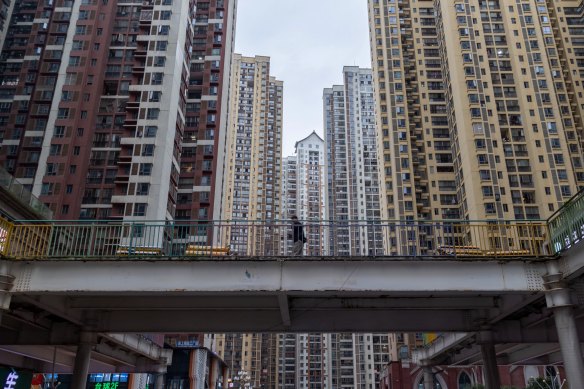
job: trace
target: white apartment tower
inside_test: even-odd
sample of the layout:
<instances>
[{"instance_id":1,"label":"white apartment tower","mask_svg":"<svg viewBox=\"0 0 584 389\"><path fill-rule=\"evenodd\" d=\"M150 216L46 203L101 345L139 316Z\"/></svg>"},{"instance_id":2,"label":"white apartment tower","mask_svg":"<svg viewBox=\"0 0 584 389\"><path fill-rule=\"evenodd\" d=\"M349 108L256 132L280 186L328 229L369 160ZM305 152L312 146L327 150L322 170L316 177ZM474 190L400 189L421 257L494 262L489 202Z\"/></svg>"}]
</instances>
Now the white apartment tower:
<instances>
[{"instance_id":1,"label":"white apartment tower","mask_svg":"<svg viewBox=\"0 0 584 389\"><path fill-rule=\"evenodd\" d=\"M377 156L375 114L375 107L372 70L355 67L343 67L343 84L324 89L323 98L323 107L326 150L326 165L328 170L326 215L329 220L334 221L335 227L329 242L329 251L338 255L373 255L382 253L383 249L381 231L368 223L380 219L381 213L379 187L380 183ZM352 227L344 228L338 225L345 222Z\"/></svg>"},{"instance_id":2,"label":"white apartment tower","mask_svg":"<svg viewBox=\"0 0 584 389\"><path fill-rule=\"evenodd\" d=\"M296 215L298 211L297 206L298 202L297 185L297 156L291 156L283 158L282 169L281 210L282 220L281 222L284 226L288 224L292 215ZM293 240L282 237L281 244L281 255L288 255L292 253Z\"/></svg>"},{"instance_id":3,"label":"white apartment tower","mask_svg":"<svg viewBox=\"0 0 584 389\"><path fill-rule=\"evenodd\" d=\"M309 255L321 255L326 252L325 241L328 236L328 232L322 222L326 219L325 196L326 185L325 164L325 147L323 139L313 131L310 135L296 143L297 167L296 179L297 195L297 216L305 225L305 233L307 240L305 247L305 253Z\"/></svg>"}]
</instances>

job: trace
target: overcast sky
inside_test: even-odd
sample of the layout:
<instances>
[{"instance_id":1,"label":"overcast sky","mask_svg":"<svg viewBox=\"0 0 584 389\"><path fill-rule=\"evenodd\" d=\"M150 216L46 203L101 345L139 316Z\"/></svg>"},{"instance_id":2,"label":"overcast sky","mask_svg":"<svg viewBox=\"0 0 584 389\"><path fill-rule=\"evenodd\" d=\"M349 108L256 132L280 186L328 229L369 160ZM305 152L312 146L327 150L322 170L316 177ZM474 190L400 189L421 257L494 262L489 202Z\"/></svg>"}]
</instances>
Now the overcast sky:
<instances>
[{"instance_id":1,"label":"overcast sky","mask_svg":"<svg viewBox=\"0 0 584 389\"><path fill-rule=\"evenodd\" d=\"M271 57L271 75L284 82L284 133L283 156L294 155L294 142L304 138L314 130L322 137L323 117L322 95L323 89L342 82L342 69L346 64L370 68L370 57L366 0L238 0L237 23L235 51L246 56L264 55Z\"/></svg>"}]
</instances>

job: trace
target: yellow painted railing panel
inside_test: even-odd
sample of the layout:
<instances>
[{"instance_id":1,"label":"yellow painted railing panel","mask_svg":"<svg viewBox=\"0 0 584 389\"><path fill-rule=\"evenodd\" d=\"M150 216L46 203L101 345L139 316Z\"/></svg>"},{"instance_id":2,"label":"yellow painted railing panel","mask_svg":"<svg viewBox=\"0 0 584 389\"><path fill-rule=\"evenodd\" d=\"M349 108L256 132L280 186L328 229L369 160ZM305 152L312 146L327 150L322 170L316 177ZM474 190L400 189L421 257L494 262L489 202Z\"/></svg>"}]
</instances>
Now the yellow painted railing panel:
<instances>
[{"instance_id":1,"label":"yellow painted railing panel","mask_svg":"<svg viewBox=\"0 0 584 389\"><path fill-rule=\"evenodd\" d=\"M5 219L0 217L0 255L6 256L8 252L10 239L14 224Z\"/></svg>"}]
</instances>

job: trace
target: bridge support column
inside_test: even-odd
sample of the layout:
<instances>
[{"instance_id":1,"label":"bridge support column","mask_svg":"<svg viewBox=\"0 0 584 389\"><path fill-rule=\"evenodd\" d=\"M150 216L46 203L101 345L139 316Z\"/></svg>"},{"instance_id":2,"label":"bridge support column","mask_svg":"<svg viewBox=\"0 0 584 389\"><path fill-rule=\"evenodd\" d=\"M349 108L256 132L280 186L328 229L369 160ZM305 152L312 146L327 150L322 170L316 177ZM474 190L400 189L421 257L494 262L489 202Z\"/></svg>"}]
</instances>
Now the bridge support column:
<instances>
[{"instance_id":1,"label":"bridge support column","mask_svg":"<svg viewBox=\"0 0 584 389\"><path fill-rule=\"evenodd\" d=\"M431 366L424 366L423 369L424 385L424 389L434 389L434 378Z\"/></svg>"},{"instance_id":2,"label":"bridge support column","mask_svg":"<svg viewBox=\"0 0 584 389\"><path fill-rule=\"evenodd\" d=\"M499 374L496 356L495 345L491 342L486 343L481 343L481 351L483 362L484 375L486 383L486 389L500 389L501 387Z\"/></svg>"},{"instance_id":3,"label":"bridge support column","mask_svg":"<svg viewBox=\"0 0 584 389\"><path fill-rule=\"evenodd\" d=\"M559 269L558 263L555 261L548 263L548 274L543 277L546 290L546 301L547 305L553 312L557 332L567 381L570 388L584 388L584 363L574 316L573 306L569 289L565 287L563 280L563 276Z\"/></svg>"},{"instance_id":4,"label":"bridge support column","mask_svg":"<svg viewBox=\"0 0 584 389\"><path fill-rule=\"evenodd\" d=\"M71 389L85 389L86 387L88 373L92 349L95 343L96 343L95 334L83 332L81 335L81 339L78 345L74 363L74 367L71 385Z\"/></svg>"},{"instance_id":5,"label":"bridge support column","mask_svg":"<svg viewBox=\"0 0 584 389\"><path fill-rule=\"evenodd\" d=\"M155 389L164 389L165 387L165 374L163 373L158 373L156 374Z\"/></svg>"},{"instance_id":6,"label":"bridge support column","mask_svg":"<svg viewBox=\"0 0 584 389\"><path fill-rule=\"evenodd\" d=\"M432 370L432 361L427 359L424 359L420 361L420 366L422 367L423 375L424 389L434 389L434 376Z\"/></svg>"}]
</instances>

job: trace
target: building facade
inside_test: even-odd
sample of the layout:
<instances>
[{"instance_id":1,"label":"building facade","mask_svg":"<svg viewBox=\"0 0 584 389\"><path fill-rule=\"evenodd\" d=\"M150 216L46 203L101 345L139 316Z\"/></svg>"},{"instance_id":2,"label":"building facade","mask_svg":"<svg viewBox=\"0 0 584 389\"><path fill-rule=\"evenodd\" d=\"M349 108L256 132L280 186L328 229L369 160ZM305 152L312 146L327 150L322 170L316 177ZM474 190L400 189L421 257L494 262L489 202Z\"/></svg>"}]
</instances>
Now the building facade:
<instances>
[{"instance_id":1,"label":"building facade","mask_svg":"<svg viewBox=\"0 0 584 389\"><path fill-rule=\"evenodd\" d=\"M582 132L582 89L583 65L581 44L582 6L576 2L480 1L476 3L431 1L397 2L386 0L369 0L371 49L376 93L380 161L382 165L384 213L389 219L410 220L465 219L470 220L506 219L541 219L550 215L584 183L581 146L577 140ZM387 240L391 253L430 253L442 244L472 245L478 237L465 230L450 241L442 240L435 231L421 229L414 234L403 236L396 234ZM529 243L499 234L489 243L505 249L519 249Z\"/></svg>"},{"instance_id":2,"label":"building facade","mask_svg":"<svg viewBox=\"0 0 584 389\"><path fill-rule=\"evenodd\" d=\"M280 198L281 184L283 83L270 76L270 65L268 57L246 57L236 54L233 61L226 148L226 171L224 183L221 220L260 221L270 220L275 223L273 228L257 228L252 222L240 224L224 232L223 240L237 253L269 255L280 250L280 235L276 222L280 217Z\"/></svg>"},{"instance_id":3,"label":"building facade","mask_svg":"<svg viewBox=\"0 0 584 389\"><path fill-rule=\"evenodd\" d=\"M381 230L371 226L371 222L381 218L377 146L373 84L373 77L370 69L361 69L357 67L344 67L343 72L343 85L326 88L323 93L326 158L326 165L328 173L326 191L326 218L335 224L334 233L330 233L329 251L338 255L374 255L383 253L383 239ZM347 227L341 227L340 223L346 223Z\"/></svg>"},{"instance_id":4,"label":"building facade","mask_svg":"<svg viewBox=\"0 0 584 389\"><path fill-rule=\"evenodd\" d=\"M368 0L370 39L376 100L383 217L407 222L422 221L543 219L549 216L580 188L584 186L582 146L578 141L582 134L584 64L581 33L584 23L582 2L507 1L501 0L470 2ZM461 227L459 231L419 228L407 234L391 233L385 241L387 252L394 254L431 254L441 245L474 245L480 237L470 229ZM391 346L392 360L407 358L411 350L424 342L421 334L392 334ZM504 231L492 231L487 244L502 250L519 250L530 244L520 237L507 237ZM447 231L451 238L443 238Z\"/></svg>"},{"instance_id":5,"label":"building facade","mask_svg":"<svg viewBox=\"0 0 584 389\"><path fill-rule=\"evenodd\" d=\"M279 356L278 339L279 335L271 333L230 333L228 334L219 334L215 335L215 346L217 354L226 363L230 370L228 381L234 388L244 387L244 383L241 377L247 377L246 381L255 388L276 388L279 377Z\"/></svg>"},{"instance_id":6,"label":"building facade","mask_svg":"<svg viewBox=\"0 0 584 389\"><path fill-rule=\"evenodd\" d=\"M283 157L282 168L282 179L281 202L281 221L282 225L290 224L291 217L297 214L298 210L297 177L297 157L295 156ZM293 243L292 239L288 239L288 232L281 240L281 255L291 255L292 251Z\"/></svg>"},{"instance_id":7,"label":"building facade","mask_svg":"<svg viewBox=\"0 0 584 389\"><path fill-rule=\"evenodd\" d=\"M278 222L281 217L282 165L282 129L283 83L270 76L270 64L268 56L245 57L235 53L233 60L228 119L228 130L225 146L225 173L222 194L221 220L233 221L229 228L223 229L221 239L235 252L245 255L276 255L280 252L282 234ZM215 341L217 351L231 369L231 383L236 387L242 387L244 379L257 388L274 388L278 379L278 339L276 334L246 333L231 334L216 334Z\"/></svg>"},{"instance_id":8,"label":"building facade","mask_svg":"<svg viewBox=\"0 0 584 389\"><path fill-rule=\"evenodd\" d=\"M237 0L223 0L207 1L197 0L196 17L193 31L192 50L185 115L185 129L183 137L176 211L176 219L213 220L220 218L222 184L224 177L225 146L227 135L227 124L229 89L231 66L234 46Z\"/></svg>"},{"instance_id":9,"label":"building facade","mask_svg":"<svg viewBox=\"0 0 584 389\"><path fill-rule=\"evenodd\" d=\"M436 367L432 368L432 375L434 380L433 387L444 389L467 389L475 387L483 387L485 383L483 367L479 365L464 366ZM407 361L392 361L383 368L377 388L382 389L401 389L424 388L424 375L423 368ZM502 387L515 388L525 388L530 384L530 380L539 377L558 377L564 376L563 366L554 365L512 365L498 367ZM560 381L555 381L558 387L562 385Z\"/></svg>"},{"instance_id":10,"label":"building facade","mask_svg":"<svg viewBox=\"0 0 584 389\"><path fill-rule=\"evenodd\" d=\"M3 34L0 68L2 73L0 85L0 163L44 201L58 219L78 219L168 220L177 216L177 202L181 204L179 218L212 217L214 180L219 177L217 159L221 156L222 112L222 83L228 76L236 1L199 1L152 0L142 1L48 0L10 3Z\"/></svg>"},{"instance_id":11,"label":"building facade","mask_svg":"<svg viewBox=\"0 0 584 389\"><path fill-rule=\"evenodd\" d=\"M303 222L307 239L304 250L306 255L318 255L329 252L340 255L329 246L332 235L340 232L324 220L331 215L333 221L336 214L330 205L331 192L348 194L348 180L342 181L341 185L331 178L331 173L340 174L352 169L355 176L371 172L376 163L375 154L371 154L372 161L363 158L364 154L354 154L354 162L362 162L360 167L352 166L346 155L361 150L365 145L369 150L369 142L375 142L375 129L372 105L371 72L364 71L356 83L364 90L363 94L351 95L351 99L363 98L363 104L353 115L360 118L362 108L368 107L362 122L355 120L355 127L361 129L361 125L368 128L359 135L354 134L354 128L349 131L343 123L341 130L327 132L327 143L315 132L296 143L296 155L284 158L281 207L285 221L295 214ZM389 334L314 333L278 334L279 359L278 368L278 388L295 388L318 389L347 388L374 389L378 380L378 374L389 360ZM336 87L339 93L334 102L327 102L343 111L327 114L327 106L325 103L325 125L333 116L344 122L345 91L342 87ZM332 142L328 139L334 139L337 145L343 139L343 158L338 157L336 164L330 157ZM282 251L284 255L291 252L291 239L283 239ZM346 139L359 143L348 151ZM379 199L377 199L377 218L379 218ZM360 73L358 68L352 68L356 73ZM351 102L351 109L356 109ZM365 210L365 199L362 205Z\"/></svg>"},{"instance_id":12,"label":"building facade","mask_svg":"<svg viewBox=\"0 0 584 389\"><path fill-rule=\"evenodd\" d=\"M296 157L296 214L298 218L304 225L304 231L307 241L304 246L304 255L320 255L327 252L326 242L328 238L329 230L327 225L321 221L326 220L326 210L325 193L326 187L325 164L325 147L323 139L313 131L310 135L295 143Z\"/></svg>"}]
</instances>

